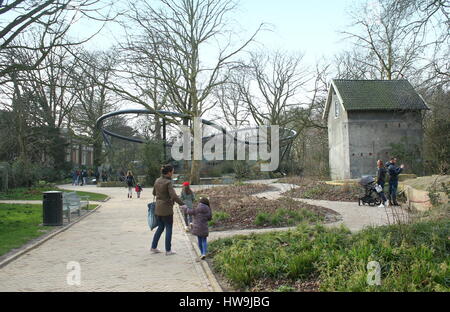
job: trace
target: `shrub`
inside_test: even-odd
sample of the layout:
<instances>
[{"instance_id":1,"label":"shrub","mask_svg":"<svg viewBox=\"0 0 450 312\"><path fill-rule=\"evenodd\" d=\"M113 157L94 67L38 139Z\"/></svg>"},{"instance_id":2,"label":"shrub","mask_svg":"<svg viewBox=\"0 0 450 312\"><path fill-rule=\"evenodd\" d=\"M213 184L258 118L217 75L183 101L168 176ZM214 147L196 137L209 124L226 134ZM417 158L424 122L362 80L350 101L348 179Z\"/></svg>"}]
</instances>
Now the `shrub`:
<instances>
[{"instance_id":1,"label":"shrub","mask_svg":"<svg viewBox=\"0 0 450 312\"><path fill-rule=\"evenodd\" d=\"M209 221L209 226L213 226L217 224L218 222L226 220L230 218L231 217L229 213L218 211L220 212L214 212L211 221Z\"/></svg>"},{"instance_id":2,"label":"shrub","mask_svg":"<svg viewBox=\"0 0 450 312\"><path fill-rule=\"evenodd\" d=\"M352 234L344 227L327 229L322 226L309 227L303 224L293 231L267 233L258 235L240 236L218 240L210 243L214 269L230 280L235 287L246 290L253 286L260 280L266 279L299 281L319 280L320 290L327 291L450 291L448 253L449 247L450 219L444 219L404 225L394 225L371 228ZM378 261L381 267L381 285L367 285L367 264L371 261Z\"/></svg>"},{"instance_id":3,"label":"shrub","mask_svg":"<svg viewBox=\"0 0 450 312\"><path fill-rule=\"evenodd\" d=\"M12 188L25 186L26 187L31 187L34 183L40 179L39 172L39 167L36 165L34 165L27 161L22 159L18 159L12 163L11 168L11 174L8 182L10 187Z\"/></svg>"},{"instance_id":4,"label":"shrub","mask_svg":"<svg viewBox=\"0 0 450 312\"><path fill-rule=\"evenodd\" d=\"M246 161L242 160L235 160L233 164L235 176L238 179L246 179L250 177L250 170L248 165Z\"/></svg>"},{"instance_id":5,"label":"shrub","mask_svg":"<svg viewBox=\"0 0 450 312\"><path fill-rule=\"evenodd\" d=\"M162 141L155 140L147 143L143 146L142 153L143 161L145 168L146 177L145 181L146 185L153 185L156 180L161 174L160 172L162 163L164 162L164 145Z\"/></svg>"},{"instance_id":6,"label":"shrub","mask_svg":"<svg viewBox=\"0 0 450 312\"><path fill-rule=\"evenodd\" d=\"M271 223L271 215L268 213L262 212L257 215L255 219L255 225L259 226L263 226Z\"/></svg>"}]
</instances>

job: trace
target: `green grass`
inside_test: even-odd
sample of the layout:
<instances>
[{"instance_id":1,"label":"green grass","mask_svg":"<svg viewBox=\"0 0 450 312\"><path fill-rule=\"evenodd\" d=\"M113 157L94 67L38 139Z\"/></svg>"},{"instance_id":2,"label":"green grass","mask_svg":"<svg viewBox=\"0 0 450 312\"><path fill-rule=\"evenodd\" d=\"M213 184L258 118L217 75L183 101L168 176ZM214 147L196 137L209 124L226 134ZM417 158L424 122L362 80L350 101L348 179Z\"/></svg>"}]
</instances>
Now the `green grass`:
<instances>
[{"instance_id":1,"label":"green grass","mask_svg":"<svg viewBox=\"0 0 450 312\"><path fill-rule=\"evenodd\" d=\"M58 189L57 187L45 186L43 187L37 187L27 188L23 187L19 188L11 189L6 193L4 192L0 192L0 200L42 200L43 198L42 192L53 191L57 191L70 192L70 191ZM104 194L87 192L81 191L76 191L77 194L81 196L89 196L89 200L96 201L101 201L105 200L108 196Z\"/></svg>"},{"instance_id":2,"label":"green grass","mask_svg":"<svg viewBox=\"0 0 450 312\"><path fill-rule=\"evenodd\" d=\"M270 225L275 226L280 226L286 224L292 226L304 222L308 222L315 223L321 221L323 221L323 217L316 215L310 211L306 209L296 210L291 210L280 208L274 213L261 212L256 216L255 221L255 225L260 226Z\"/></svg>"},{"instance_id":3,"label":"green grass","mask_svg":"<svg viewBox=\"0 0 450 312\"><path fill-rule=\"evenodd\" d=\"M54 228L52 227L45 227L40 225L42 222L42 205L20 204L0 204L0 256L14 248L18 248L32 239L40 236Z\"/></svg>"},{"instance_id":4,"label":"green grass","mask_svg":"<svg viewBox=\"0 0 450 312\"><path fill-rule=\"evenodd\" d=\"M38 204L0 204L0 257L15 248L18 248L35 238L39 237L55 228L51 226L42 226L42 205ZM94 209L99 205L93 204L89 204L89 211Z\"/></svg>"},{"instance_id":5,"label":"green grass","mask_svg":"<svg viewBox=\"0 0 450 312\"><path fill-rule=\"evenodd\" d=\"M296 281L306 281L319 279L320 291L450 291L450 219L433 220L409 225L396 225L370 228L352 235L346 228L337 228L327 229L322 226L299 225L296 230L247 236L240 236L218 240L211 243L210 248L213 259L213 268L231 282L236 289L249 290L261 280L291 280L292 285L287 285L281 290L291 290ZM367 285L367 264L371 261L378 261L381 266L381 285Z\"/></svg>"}]
</instances>

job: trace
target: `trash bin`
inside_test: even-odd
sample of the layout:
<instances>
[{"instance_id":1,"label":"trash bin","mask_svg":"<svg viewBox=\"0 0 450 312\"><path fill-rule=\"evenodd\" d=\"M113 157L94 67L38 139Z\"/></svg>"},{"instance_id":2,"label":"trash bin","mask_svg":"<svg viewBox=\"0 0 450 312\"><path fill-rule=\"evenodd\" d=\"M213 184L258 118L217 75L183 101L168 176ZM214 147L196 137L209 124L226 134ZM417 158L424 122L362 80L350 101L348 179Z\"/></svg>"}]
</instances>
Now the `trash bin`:
<instances>
[{"instance_id":1,"label":"trash bin","mask_svg":"<svg viewBox=\"0 0 450 312\"><path fill-rule=\"evenodd\" d=\"M43 226L58 226L63 225L63 193L59 191L51 191L43 193Z\"/></svg>"}]
</instances>

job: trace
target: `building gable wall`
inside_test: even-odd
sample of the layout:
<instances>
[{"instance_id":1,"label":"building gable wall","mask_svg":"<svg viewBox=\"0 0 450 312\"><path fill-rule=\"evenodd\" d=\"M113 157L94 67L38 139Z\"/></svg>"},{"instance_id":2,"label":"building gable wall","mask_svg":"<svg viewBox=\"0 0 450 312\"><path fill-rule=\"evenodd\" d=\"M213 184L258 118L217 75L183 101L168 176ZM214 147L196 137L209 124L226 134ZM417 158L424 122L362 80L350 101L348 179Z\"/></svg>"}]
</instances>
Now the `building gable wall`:
<instances>
[{"instance_id":1,"label":"building gable wall","mask_svg":"<svg viewBox=\"0 0 450 312\"><path fill-rule=\"evenodd\" d=\"M347 113L341 103L337 95L333 92L331 95L331 101L329 109L328 118L329 153L330 173L332 179L345 179L350 178L350 165L349 152L348 119ZM339 114L336 118L335 111L336 105L339 105Z\"/></svg>"},{"instance_id":2,"label":"building gable wall","mask_svg":"<svg viewBox=\"0 0 450 312\"><path fill-rule=\"evenodd\" d=\"M422 145L423 133L421 118L421 112L417 111L416 112L362 111L350 111L348 116L350 174L351 178L358 178L364 175L376 175L376 162L379 158L385 162L392 156L392 152L391 143L402 143L411 148L418 149L419 153Z\"/></svg>"}]
</instances>

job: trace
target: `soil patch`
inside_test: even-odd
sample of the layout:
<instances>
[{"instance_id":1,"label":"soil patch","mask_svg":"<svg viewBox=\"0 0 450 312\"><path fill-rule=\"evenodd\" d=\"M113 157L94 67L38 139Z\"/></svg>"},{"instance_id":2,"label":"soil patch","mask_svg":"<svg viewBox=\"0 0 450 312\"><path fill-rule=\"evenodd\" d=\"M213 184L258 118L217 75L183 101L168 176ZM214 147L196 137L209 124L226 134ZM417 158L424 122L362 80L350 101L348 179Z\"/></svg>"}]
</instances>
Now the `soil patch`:
<instances>
[{"instance_id":1,"label":"soil patch","mask_svg":"<svg viewBox=\"0 0 450 312\"><path fill-rule=\"evenodd\" d=\"M337 201L356 202L363 192L362 187L353 184L335 185L329 185L324 182L305 178L289 178L290 183L297 185L299 186L282 194L292 198L301 198L322 200Z\"/></svg>"},{"instance_id":2,"label":"soil patch","mask_svg":"<svg viewBox=\"0 0 450 312\"><path fill-rule=\"evenodd\" d=\"M273 189L274 188L269 186L260 184L249 184L241 186L224 186L196 191L197 195L208 196L213 212L213 219L210 223L211 229L213 231L250 229L294 226L302 222L313 223L326 223L340 221L340 215L333 210L301 202L285 197L275 200L271 200L263 198L256 198L250 195Z\"/></svg>"}]
</instances>

